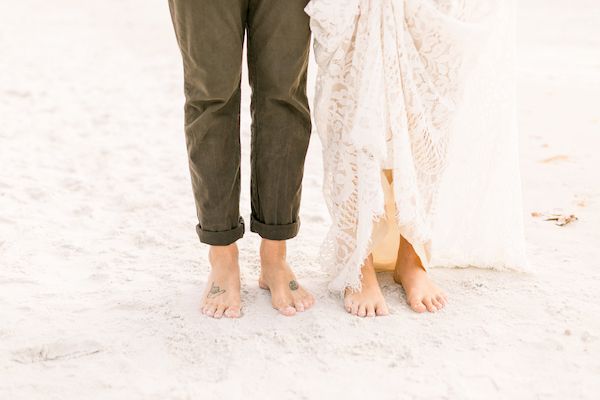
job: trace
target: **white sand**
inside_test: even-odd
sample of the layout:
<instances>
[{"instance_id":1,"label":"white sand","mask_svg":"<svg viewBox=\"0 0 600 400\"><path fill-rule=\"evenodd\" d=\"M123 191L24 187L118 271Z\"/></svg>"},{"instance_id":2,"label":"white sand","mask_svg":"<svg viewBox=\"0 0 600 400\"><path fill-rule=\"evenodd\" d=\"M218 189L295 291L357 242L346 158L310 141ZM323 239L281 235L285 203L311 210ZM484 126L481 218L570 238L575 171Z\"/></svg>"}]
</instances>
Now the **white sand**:
<instances>
[{"instance_id":1,"label":"white sand","mask_svg":"<svg viewBox=\"0 0 600 400\"><path fill-rule=\"evenodd\" d=\"M527 233L537 274L529 276L478 270L433 270L432 275L451 295L451 306L437 315L416 315L407 308L402 292L386 274L380 278L393 315L387 318L362 320L345 315L338 300L326 292L326 275L319 269L316 253L329 221L320 192L321 170L320 148L315 134L307 163L301 236L291 244L291 259L302 282L317 295L316 309L295 318L281 317L271 308L268 295L257 287L257 236L249 234L242 242L244 318L216 321L200 316L197 305L209 264L193 230L195 218L182 131L182 90L180 62L165 1L109 0L95 2L22 0L0 2L0 399L189 399L252 398L313 399L319 398L422 399L600 399L600 178L598 155L600 144L600 7L596 0L573 0L565 10L562 0L523 0L521 13L520 112L523 135L523 168L527 211L551 212L556 209L576 214L581 220L563 228L528 216ZM243 113L244 170L243 213L248 217L248 112ZM539 161L562 154L566 156L545 164Z\"/></svg>"}]
</instances>

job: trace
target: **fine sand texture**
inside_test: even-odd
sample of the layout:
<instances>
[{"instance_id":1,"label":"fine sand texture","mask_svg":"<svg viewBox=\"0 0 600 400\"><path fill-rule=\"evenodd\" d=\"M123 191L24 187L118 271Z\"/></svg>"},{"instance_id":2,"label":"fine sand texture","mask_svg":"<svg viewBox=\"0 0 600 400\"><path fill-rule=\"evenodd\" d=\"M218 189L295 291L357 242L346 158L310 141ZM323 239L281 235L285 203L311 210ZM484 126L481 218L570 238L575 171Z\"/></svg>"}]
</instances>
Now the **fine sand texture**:
<instances>
[{"instance_id":1,"label":"fine sand texture","mask_svg":"<svg viewBox=\"0 0 600 400\"><path fill-rule=\"evenodd\" d=\"M281 316L271 307L268 293L258 288L258 237L250 233L240 242L244 317L238 320L213 320L199 314L200 295L209 269L205 247L199 244L194 229L196 219L184 142L182 69L166 1L150 0L56 1L21 0L0 2L0 400L73 399L181 400L190 399L545 399L568 400L600 398L600 32L600 6L597 0L522 0L519 15L519 105L527 236L534 273L523 274L472 269L434 269L430 274L450 295L450 306L435 315L416 315L406 306L404 293L386 273L379 277L392 314L386 318L360 319L345 314L340 299L326 291L327 279L316 256L330 220L321 193L321 148L314 134L306 165L301 234L290 245L290 259L301 282L316 295L316 307L291 319ZM243 171L242 212L249 218L249 89L245 85L242 117ZM562 226L544 218L551 214L577 215L578 220Z\"/></svg>"}]
</instances>

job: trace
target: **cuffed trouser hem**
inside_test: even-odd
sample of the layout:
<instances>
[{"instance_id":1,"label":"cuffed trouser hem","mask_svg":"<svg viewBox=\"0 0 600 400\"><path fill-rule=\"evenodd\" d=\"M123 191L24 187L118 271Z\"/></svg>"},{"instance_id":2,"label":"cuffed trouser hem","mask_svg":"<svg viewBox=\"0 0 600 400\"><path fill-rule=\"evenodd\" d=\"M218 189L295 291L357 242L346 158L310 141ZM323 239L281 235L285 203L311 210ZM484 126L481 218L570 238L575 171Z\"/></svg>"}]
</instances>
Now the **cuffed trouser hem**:
<instances>
[{"instance_id":1,"label":"cuffed trouser hem","mask_svg":"<svg viewBox=\"0 0 600 400\"><path fill-rule=\"evenodd\" d=\"M262 223L251 217L251 223L250 230L260 235L262 238L270 240L286 240L294 238L298 234L300 227L300 220L294 223L282 225L270 225Z\"/></svg>"},{"instance_id":2,"label":"cuffed trouser hem","mask_svg":"<svg viewBox=\"0 0 600 400\"><path fill-rule=\"evenodd\" d=\"M240 217L238 226L233 229L225 231L211 231L203 230L200 225L197 225L196 228L197 233L201 242L209 245L220 246L226 246L232 244L243 237L245 229L243 219Z\"/></svg>"}]
</instances>

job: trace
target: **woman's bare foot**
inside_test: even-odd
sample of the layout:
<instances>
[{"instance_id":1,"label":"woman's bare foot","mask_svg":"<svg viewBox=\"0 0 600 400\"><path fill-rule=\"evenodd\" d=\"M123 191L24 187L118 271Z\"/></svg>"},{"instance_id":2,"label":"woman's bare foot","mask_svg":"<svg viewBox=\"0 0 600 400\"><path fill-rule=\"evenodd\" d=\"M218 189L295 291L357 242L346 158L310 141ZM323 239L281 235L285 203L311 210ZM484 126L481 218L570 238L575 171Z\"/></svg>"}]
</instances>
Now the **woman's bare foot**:
<instances>
[{"instance_id":1,"label":"woman's bare foot","mask_svg":"<svg viewBox=\"0 0 600 400\"><path fill-rule=\"evenodd\" d=\"M389 314L388 308L380 288L371 256L369 256L362 268L362 278L361 282L362 286L360 292L356 292L346 288L344 300L345 309L350 313L356 316L363 317L367 317L384 316Z\"/></svg>"},{"instance_id":2,"label":"woman's bare foot","mask_svg":"<svg viewBox=\"0 0 600 400\"><path fill-rule=\"evenodd\" d=\"M240 276L238 258L238 250L236 244L226 246L211 246L209 253L209 259L211 266L211 272L203 296L201 308L203 314L218 319L222 317L237 318L241 316L240 283Z\"/></svg>"},{"instance_id":3,"label":"woman's bare foot","mask_svg":"<svg viewBox=\"0 0 600 400\"><path fill-rule=\"evenodd\" d=\"M396 267L394 273L394 280L398 283L402 285L406 293L407 302L414 311L420 313L427 311L431 312L435 312L442 309L447 303L447 295L431 281L419 258L411 244L403 238L401 238L400 245Z\"/></svg>"},{"instance_id":4,"label":"woman's bare foot","mask_svg":"<svg viewBox=\"0 0 600 400\"><path fill-rule=\"evenodd\" d=\"M274 241L263 239L261 245L260 253L261 259L261 272L259 280L259 286L263 289L270 290L271 294L272 306L282 314L288 316L292 316L299 312L309 309L314 303L314 299L312 295L299 285L294 274L286 260L286 245L285 241Z\"/></svg>"}]
</instances>

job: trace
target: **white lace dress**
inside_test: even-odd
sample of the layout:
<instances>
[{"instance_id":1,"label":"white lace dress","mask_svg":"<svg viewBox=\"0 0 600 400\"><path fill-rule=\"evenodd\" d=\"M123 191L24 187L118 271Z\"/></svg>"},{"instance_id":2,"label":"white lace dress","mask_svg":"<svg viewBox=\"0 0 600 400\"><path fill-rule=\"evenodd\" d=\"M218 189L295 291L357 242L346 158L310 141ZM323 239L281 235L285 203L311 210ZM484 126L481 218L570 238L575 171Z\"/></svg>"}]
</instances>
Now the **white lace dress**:
<instances>
[{"instance_id":1,"label":"white lace dress","mask_svg":"<svg viewBox=\"0 0 600 400\"><path fill-rule=\"evenodd\" d=\"M523 269L527 266L524 243L513 78L514 0L311 0L307 7L315 40L315 53L319 67L315 105L315 121L324 149L324 193L333 223L322 250L322 259L334 276L329 289L342 292L346 288L360 289L361 267L369 253L396 252L398 232L412 244L425 266L473 266L497 268Z\"/></svg>"}]
</instances>

